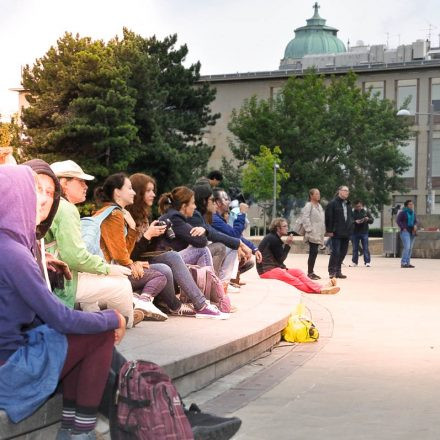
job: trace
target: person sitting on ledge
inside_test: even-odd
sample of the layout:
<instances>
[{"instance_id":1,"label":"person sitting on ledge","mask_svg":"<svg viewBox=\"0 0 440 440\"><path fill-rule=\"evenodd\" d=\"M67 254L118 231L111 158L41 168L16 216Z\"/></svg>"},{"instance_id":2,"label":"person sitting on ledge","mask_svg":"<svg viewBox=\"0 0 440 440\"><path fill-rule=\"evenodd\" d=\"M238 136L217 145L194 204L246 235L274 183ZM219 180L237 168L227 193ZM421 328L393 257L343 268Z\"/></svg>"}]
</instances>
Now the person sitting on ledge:
<instances>
[{"instance_id":1,"label":"person sitting on ledge","mask_svg":"<svg viewBox=\"0 0 440 440\"><path fill-rule=\"evenodd\" d=\"M330 286L323 286L311 280L304 272L299 269L289 269L285 266L284 262L289 252L293 240L293 236L287 234L288 228L287 220L283 218L276 218L271 222L270 231L263 239L258 248L262 255L262 261L257 263L257 270L260 278L267 279L276 279L287 283L306 293L334 294L339 292L340 288L335 286L336 280L333 278ZM285 245L280 237L288 235Z\"/></svg>"}]
</instances>

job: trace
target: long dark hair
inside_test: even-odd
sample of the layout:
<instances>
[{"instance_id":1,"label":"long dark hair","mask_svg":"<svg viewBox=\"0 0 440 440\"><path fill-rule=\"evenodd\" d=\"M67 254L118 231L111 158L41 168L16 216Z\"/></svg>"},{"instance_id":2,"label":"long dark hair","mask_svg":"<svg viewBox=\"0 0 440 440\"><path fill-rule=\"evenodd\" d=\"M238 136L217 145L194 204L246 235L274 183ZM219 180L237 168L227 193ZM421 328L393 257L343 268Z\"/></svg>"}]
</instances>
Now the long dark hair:
<instances>
[{"instance_id":1,"label":"long dark hair","mask_svg":"<svg viewBox=\"0 0 440 440\"><path fill-rule=\"evenodd\" d=\"M182 205L189 204L190 200L194 196L194 192L189 188L185 186L180 186L175 188L170 192L165 193L161 195L158 203L159 207L159 212L162 214L166 213L171 207L177 210L181 209Z\"/></svg>"},{"instance_id":2,"label":"long dark hair","mask_svg":"<svg viewBox=\"0 0 440 440\"><path fill-rule=\"evenodd\" d=\"M144 198L148 183L152 183L155 191L156 187L156 182L154 178L148 175L141 173L135 173L129 177L132 187L136 194L134 198L134 203L126 208L129 211L138 227L143 225L148 226L151 215L151 208L145 203Z\"/></svg>"},{"instance_id":3,"label":"long dark hair","mask_svg":"<svg viewBox=\"0 0 440 440\"><path fill-rule=\"evenodd\" d=\"M114 197L114 190L122 188L127 178L126 174L122 173L117 173L107 177L102 186L96 188L94 192L94 197L98 204L101 204L107 202L115 202Z\"/></svg>"}]
</instances>

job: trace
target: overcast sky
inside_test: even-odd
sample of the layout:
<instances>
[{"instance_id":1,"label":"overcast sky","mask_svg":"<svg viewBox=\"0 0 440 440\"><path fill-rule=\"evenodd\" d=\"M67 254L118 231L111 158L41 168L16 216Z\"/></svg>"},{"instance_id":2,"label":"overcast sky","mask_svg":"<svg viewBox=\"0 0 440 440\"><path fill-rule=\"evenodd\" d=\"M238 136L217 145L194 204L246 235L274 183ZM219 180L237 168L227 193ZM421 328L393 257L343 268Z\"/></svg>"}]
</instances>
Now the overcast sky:
<instances>
[{"instance_id":1,"label":"overcast sky","mask_svg":"<svg viewBox=\"0 0 440 440\"><path fill-rule=\"evenodd\" d=\"M287 44L294 36L294 28L306 25L306 19L312 17L314 0L106 0L0 0L0 113L5 117L17 110L17 96L8 88L20 86L20 67L42 56L67 31L94 38L107 40L121 32L124 26L146 37L156 34L160 39L172 33L178 34L180 44L186 43L189 48L188 63L200 60L203 74L211 74L271 70L277 69ZM338 35L345 44L348 38L353 46L359 39L368 44L380 44L388 42L390 47L396 47L399 43L408 44L418 39L428 37L430 25L432 46L439 46L440 22L440 4L438 0L320 0L320 15L327 20L327 25L340 29Z\"/></svg>"}]
</instances>

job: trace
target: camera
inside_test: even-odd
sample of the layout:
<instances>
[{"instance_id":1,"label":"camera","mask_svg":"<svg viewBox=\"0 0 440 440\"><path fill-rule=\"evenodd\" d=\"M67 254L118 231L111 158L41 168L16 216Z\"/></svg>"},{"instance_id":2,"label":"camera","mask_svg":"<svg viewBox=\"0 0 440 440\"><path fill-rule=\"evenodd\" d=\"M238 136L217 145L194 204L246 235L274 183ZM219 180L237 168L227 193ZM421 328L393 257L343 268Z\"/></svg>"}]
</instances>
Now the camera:
<instances>
[{"instance_id":1,"label":"camera","mask_svg":"<svg viewBox=\"0 0 440 440\"><path fill-rule=\"evenodd\" d=\"M167 239L175 239L176 237L174 230L172 228L172 222L168 219L164 219L166 220L159 220L156 225L157 226L166 226L165 235Z\"/></svg>"}]
</instances>

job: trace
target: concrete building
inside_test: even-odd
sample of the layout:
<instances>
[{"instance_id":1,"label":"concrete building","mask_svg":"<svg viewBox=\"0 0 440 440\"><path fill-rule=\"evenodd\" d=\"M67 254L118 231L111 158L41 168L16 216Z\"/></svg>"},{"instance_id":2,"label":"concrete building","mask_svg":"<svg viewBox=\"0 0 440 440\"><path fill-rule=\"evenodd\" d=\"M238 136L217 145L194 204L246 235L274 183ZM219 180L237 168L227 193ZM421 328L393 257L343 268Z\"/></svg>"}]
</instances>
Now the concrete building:
<instances>
[{"instance_id":1,"label":"concrete building","mask_svg":"<svg viewBox=\"0 0 440 440\"><path fill-rule=\"evenodd\" d=\"M432 213L440 213L440 49L432 48L429 41L420 40L408 45L401 45L394 49L390 49L385 45L368 46L359 41L356 46L346 47L337 37L337 29L325 25L326 21L319 16L318 10L319 6L315 3L315 12L313 17L307 21L307 25L296 29L294 39L288 43L278 70L204 76L201 81L207 82L217 89L217 96L211 107L214 113L220 112L221 116L216 125L206 133L206 143L217 146L211 159L211 165L215 167L220 165L223 156L230 158L232 154L228 146L228 140L232 135L227 128L233 109L239 109L245 100L253 95L265 99L273 97L291 76L302 76L307 68L314 67L320 73L326 75L343 75L352 70L357 74L359 87L365 90L370 88L382 97L396 102L396 112L408 96L412 97L408 109L412 114L421 113L413 118L415 135L402 150L410 159L412 164L404 176L410 192L404 194L393 194L393 203L400 203L409 198L414 199L417 212L425 215L427 208L427 201L429 118L431 103L437 115L433 116L432 145L432 183L434 203L432 207ZM382 224L387 227L390 223L390 207L385 207L382 218ZM439 191L439 195L435 195L435 190Z\"/></svg>"}]
</instances>

